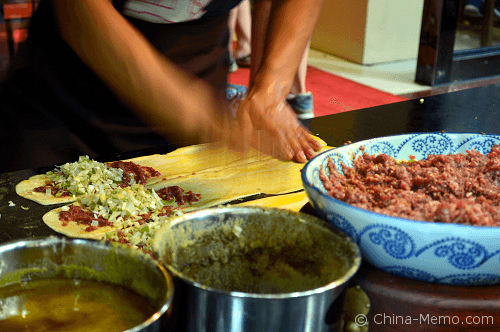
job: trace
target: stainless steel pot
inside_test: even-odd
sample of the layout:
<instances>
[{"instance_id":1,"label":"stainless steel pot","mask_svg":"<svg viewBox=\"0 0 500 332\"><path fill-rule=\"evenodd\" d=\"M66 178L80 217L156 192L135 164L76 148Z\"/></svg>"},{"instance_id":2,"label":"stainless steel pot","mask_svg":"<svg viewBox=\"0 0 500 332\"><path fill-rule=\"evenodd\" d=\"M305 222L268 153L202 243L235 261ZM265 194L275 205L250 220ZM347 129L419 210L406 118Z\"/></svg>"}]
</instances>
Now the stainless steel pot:
<instances>
[{"instance_id":1,"label":"stainless steel pot","mask_svg":"<svg viewBox=\"0 0 500 332\"><path fill-rule=\"evenodd\" d=\"M251 207L225 207L198 211L180 216L157 232L154 241L155 251L174 278L176 293L173 304L176 331L244 332L255 331L269 332L273 331L304 332L340 331L342 327L343 309L346 286L360 266L361 258L358 246L343 233L333 229L320 219L309 215L279 209Z\"/></svg>"},{"instance_id":2,"label":"stainless steel pot","mask_svg":"<svg viewBox=\"0 0 500 332\"><path fill-rule=\"evenodd\" d=\"M154 315L141 324L126 332L155 332L163 330L168 326L171 313L171 303L173 299L173 280L164 267L149 256L137 250L120 245L89 240L50 237L44 238L28 239L4 244L0 246L0 284L4 285L47 278L77 279L103 281L126 287L147 298L157 310Z\"/></svg>"}]
</instances>

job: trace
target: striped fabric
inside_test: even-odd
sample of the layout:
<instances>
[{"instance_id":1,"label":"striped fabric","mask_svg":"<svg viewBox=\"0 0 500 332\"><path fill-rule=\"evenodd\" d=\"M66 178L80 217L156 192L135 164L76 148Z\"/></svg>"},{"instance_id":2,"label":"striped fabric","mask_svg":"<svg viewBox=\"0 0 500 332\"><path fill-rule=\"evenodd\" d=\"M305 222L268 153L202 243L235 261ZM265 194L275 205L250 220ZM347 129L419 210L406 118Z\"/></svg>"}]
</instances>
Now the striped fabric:
<instances>
[{"instance_id":1,"label":"striped fabric","mask_svg":"<svg viewBox=\"0 0 500 332\"><path fill-rule=\"evenodd\" d=\"M199 18L206 12L202 9L212 0L127 0L123 8L123 14L138 19L154 23L176 23L194 20Z\"/></svg>"}]
</instances>

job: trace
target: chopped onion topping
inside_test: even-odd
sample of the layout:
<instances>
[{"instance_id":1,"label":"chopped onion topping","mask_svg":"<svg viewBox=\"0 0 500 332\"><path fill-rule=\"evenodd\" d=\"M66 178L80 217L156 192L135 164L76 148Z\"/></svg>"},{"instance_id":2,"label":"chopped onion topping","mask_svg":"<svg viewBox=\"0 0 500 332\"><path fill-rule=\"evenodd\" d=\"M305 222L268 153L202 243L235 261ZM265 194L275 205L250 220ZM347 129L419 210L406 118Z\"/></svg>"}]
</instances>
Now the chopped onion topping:
<instances>
[{"instance_id":1,"label":"chopped onion topping","mask_svg":"<svg viewBox=\"0 0 500 332\"><path fill-rule=\"evenodd\" d=\"M234 225L232 231L235 235L235 236L240 237L243 230L240 226L236 225Z\"/></svg>"},{"instance_id":2,"label":"chopped onion topping","mask_svg":"<svg viewBox=\"0 0 500 332\"><path fill-rule=\"evenodd\" d=\"M118 187L108 187L96 192L82 196L78 199L79 203L91 210L95 215L100 216L118 226L126 227L132 225L134 220L140 219L141 216L152 213L155 214L164 206L162 199L157 195L153 189L148 189L140 184L136 183L124 188Z\"/></svg>"},{"instance_id":3,"label":"chopped onion topping","mask_svg":"<svg viewBox=\"0 0 500 332\"><path fill-rule=\"evenodd\" d=\"M152 246L153 240L156 233L164 224L169 222L170 218L165 216L160 217L156 216L154 221L148 223L143 225L136 224L132 226L122 230L118 231L114 231L106 233L105 240L110 241L121 242L121 240L126 240L132 245L138 247L140 246L144 250L151 252L153 251Z\"/></svg>"},{"instance_id":4,"label":"chopped onion topping","mask_svg":"<svg viewBox=\"0 0 500 332\"><path fill-rule=\"evenodd\" d=\"M78 162L67 163L59 167L55 170L47 173L49 180L54 182L54 185L58 188L67 190L76 196L97 192L106 188L115 187L123 181L123 170L118 168L112 168L107 166L103 163L92 160L87 156L80 156Z\"/></svg>"}]
</instances>

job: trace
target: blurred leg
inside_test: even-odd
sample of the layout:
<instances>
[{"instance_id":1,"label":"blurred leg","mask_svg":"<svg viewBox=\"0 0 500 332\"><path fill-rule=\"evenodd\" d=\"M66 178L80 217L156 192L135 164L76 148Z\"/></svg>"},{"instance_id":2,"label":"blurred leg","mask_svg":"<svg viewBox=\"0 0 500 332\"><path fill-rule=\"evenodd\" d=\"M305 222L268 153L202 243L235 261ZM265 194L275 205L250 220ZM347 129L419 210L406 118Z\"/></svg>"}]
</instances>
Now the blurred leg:
<instances>
[{"instance_id":1,"label":"blurred leg","mask_svg":"<svg viewBox=\"0 0 500 332\"><path fill-rule=\"evenodd\" d=\"M233 45L236 28L236 24L238 13L238 7L235 7L230 11L228 24L229 30L229 42L228 47L230 56L233 57Z\"/></svg>"},{"instance_id":2,"label":"blurred leg","mask_svg":"<svg viewBox=\"0 0 500 332\"><path fill-rule=\"evenodd\" d=\"M257 72L262 62L265 52L264 46L266 40L267 30L271 6L271 0L259 0L254 2L254 11L252 14L252 60L250 76L250 87L252 86ZM305 49L291 88L290 93L293 97L287 100L289 104L300 119L306 119L314 117L313 108L313 99L312 94L307 92L306 85L306 81L308 57L311 37Z\"/></svg>"},{"instance_id":3,"label":"blurred leg","mask_svg":"<svg viewBox=\"0 0 500 332\"><path fill-rule=\"evenodd\" d=\"M259 67L261 65L264 54L264 47L266 38L267 28L271 7L271 0L258 0L254 2L254 12L252 13L251 36L252 61L251 65L250 76L250 86L252 85Z\"/></svg>"},{"instance_id":4,"label":"blurred leg","mask_svg":"<svg viewBox=\"0 0 500 332\"><path fill-rule=\"evenodd\" d=\"M312 93L307 91L306 86L306 82L308 59L309 50L311 39L310 38L303 55L296 74L287 100L289 104L300 119L308 119L314 117L314 113L313 98Z\"/></svg>"},{"instance_id":5,"label":"blurred leg","mask_svg":"<svg viewBox=\"0 0 500 332\"><path fill-rule=\"evenodd\" d=\"M235 30L237 37L237 46L234 52L234 57L239 58L244 57L250 54L251 50L251 22L252 18L251 14L250 1L248 0L244 0L235 8L236 12L235 25Z\"/></svg>"},{"instance_id":6,"label":"blurred leg","mask_svg":"<svg viewBox=\"0 0 500 332\"><path fill-rule=\"evenodd\" d=\"M238 67L234 56L234 52L233 45L236 27L237 18L238 14L238 7L234 7L230 12L228 22L229 34L228 47L230 63L229 64L229 72L232 73L237 71ZM228 94L227 99L232 99L233 97L229 96L233 94L234 93L228 90Z\"/></svg>"},{"instance_id":7,"label":"blurred leg","mask_svg":"<svg viewBox=\"0 0 500 332\"><path fill-rule=\"evenodd\" d=\"M290 93L295 95L301 93L305 93L307 92L306 87L306 80L308 61L309 48L310 48L311 39L309 39L309 41L307 45L303 55L296 74L295 77L294 82L291 88Z\"/></svg>"}]
</instances>

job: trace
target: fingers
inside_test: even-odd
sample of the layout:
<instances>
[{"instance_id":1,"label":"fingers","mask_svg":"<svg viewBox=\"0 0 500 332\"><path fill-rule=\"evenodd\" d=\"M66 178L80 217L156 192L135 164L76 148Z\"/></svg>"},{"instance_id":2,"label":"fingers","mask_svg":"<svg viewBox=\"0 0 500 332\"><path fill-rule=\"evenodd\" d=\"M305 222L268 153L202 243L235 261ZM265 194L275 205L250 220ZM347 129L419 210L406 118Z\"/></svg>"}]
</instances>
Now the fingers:
<instances>
[{"instance_id":1,"label":"fingers","mask_svg":"<svg viewBox=\"0 0 500 332\"><path fill-rule=\"evenodd\" d=\"M304 149L307 159L312 159L316 154L316 152L320 151L323 147L319 140L315 138L311 132L304 127L302 125L301 127L302 132L301 137L301 144Z\"/></svg>"},{"instance_id":2,"label":"fingers","mask_svg":"<svg viewBox=\"0 0 500 332\"><path fill-rule=\"evenodd\" d=\"M293 159L297 162L304 163L311 159L316 155L316 151L320 149L321 147L318 148L317 143L306 128L304 128L299 122L297 126L293 131L288 134L289 140L294 152Z\"/></svg>"},{"instance_id":3,"label":"fingers","mask_svg":"<svg viewBox=\"0 0 500 332\"><path fill-rule=\"evenodd\" d=\"M272 136L270 132L265 130L255 130L252 135L251 146L256 149L263 153L271 156L278 159L285 160L292 160L294 155L293 149L289 145L286 139L282 135L276 136Z\"/></svg>"},{"instance_id":4,"label":"fingers","mask_svg":"<svg viewBox=\"0 0 500 332\"><path fill-rule=\"evenodd\" d=\"M286 160L294 160L300 163L304 163L315 156L317 150L321 149L321 145L312 137L308 130L297 121L288 123L285 127L281 127L263 130L256 130L253 132L251 145L263 153L267 154L279 159Z\"/></svg>"},{"instance_id":5,"label":"fingers","mask_svg":"<svg viewBox=\"0 0 500 332\"><path fill-rule=\"evenodd\" d=\"M279 159L286 160L294 160L300 163L304 163L315 156L316 152L322 148L320 143L314 139L310 132L300 123L295 114L287 103L283 101L277 105L275 104L268 105L258 98L252 99L247 97L239 106L237 116L240 129L241 128L243 137L250 138L250 145L261 152Z\"/></svg>"},{"instance_id":6,"label":"fingers","mask_svg":"<svg viewBox=\"0 0 500 332\"><path fill-rule=\"evenodd\" d=\"M300 123L295 114L287 104L287 108L283 110L287 120L281 128L285 132L286 144L292 148L293 158L296 162L304 163L311 159L316 155L315 151L319 151L321 149L321 145L313 138L311 133Z\"/></svg>"},{"instance_id":7,"label":"fingers","mask_svg":"<svg viewBox=\"0 0 500 332\"><path fill-rule=\"evenodd\" d=\"M309 144L307 139L308 133L304 131L302 127L298 127L295 136L296 138L294 144L297 146L294 150L294 159L300 163L304 163L308 160L315 156L315 153L313 149Z\"/></svg>"}]
</instances>

